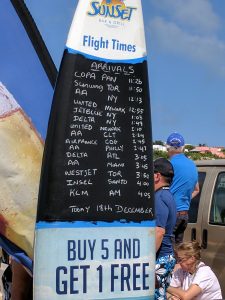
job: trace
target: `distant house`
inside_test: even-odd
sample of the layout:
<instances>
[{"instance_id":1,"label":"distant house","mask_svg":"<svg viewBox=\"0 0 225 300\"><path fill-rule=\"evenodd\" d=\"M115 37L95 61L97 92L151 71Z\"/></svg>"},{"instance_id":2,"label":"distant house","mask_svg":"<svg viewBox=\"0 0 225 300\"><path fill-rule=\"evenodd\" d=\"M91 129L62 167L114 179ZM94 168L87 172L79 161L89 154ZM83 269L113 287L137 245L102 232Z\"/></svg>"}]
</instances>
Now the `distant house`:
<instances>
[{"instance_id":1,"label":"distant house","mask_svg":"<svg viewBox=\"0 0 225 300\"><path fill-rule=\"evenodd\" d=\"M202 146L198 146L196 147L192 150L190 151L192 152L205 153L209 153L209 152L213 154L214 155L218 156L220 158L225 158L225 153L221 150L224 150L225 148L223 147L214 147Z\"/></svg>"},{"instance_id":2,"label":"distant house","mask_svg":"<svg viewBox=\"0 0 225 300\"><path fill-rule=\"evenodd\" d=\"M160 145L153 145L153 150L157 150L166 152L167 150L166 146Z\"/></svg>"}]
</instances>

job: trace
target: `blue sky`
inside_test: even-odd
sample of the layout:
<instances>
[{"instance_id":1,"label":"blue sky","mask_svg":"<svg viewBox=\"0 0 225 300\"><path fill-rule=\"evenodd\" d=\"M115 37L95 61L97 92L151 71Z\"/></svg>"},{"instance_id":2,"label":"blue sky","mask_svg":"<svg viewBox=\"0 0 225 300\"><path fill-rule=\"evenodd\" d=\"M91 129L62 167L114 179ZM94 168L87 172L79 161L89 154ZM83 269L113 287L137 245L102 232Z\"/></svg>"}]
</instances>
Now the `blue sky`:
<instances>
[{"instance_id":1,"label":"blue sky","mask_svg":"<svg viewBox=\"0 0 225 300\"><path fill-rule=\"evenodd\" d=\"M165 141L170 132L177 131L183 134L186 142L194 144L205 143L211 146L216 145L225 146L223 133L225 124L225 1L214 0L143 0L144 17L148 58L153 140L159 139ZM59 65L70 25L77 0L25 0L36 22L57 66ZM46 112L44 117L48 114L51 89L45 94L44 108ZM1 4L6 5L7 0L1 0ZM46 129L42 128L43 136Z\"/></svg>"},{"instance_id":2,"label":"blue sky","mask_svg":"<svg viewBox=\"0 0 225 300\"><path fill-rule=\"evenodd\" d=\"M149 0L149 15L145 16L149 58L150 89L151 95L152 112L153 134L154 138L165 140L170 131L178 131L183 134L187 143L205 143L209 145L225 145L223 134L225 125L225 1L213 0Z\"/></svg>"},{"instance_id":3,"label":"blue sky","mask_svg":"<svg viewBox=\"0 0 225 300\"><path fill-rule=\"evenodd\" d=\"M9 0L0 0L0 80L14 96L27 115L32 121L43 138L45 137L49 114L53 92L53 90L30 42L23 27L20 22Z\"/></svg>"}]
</instances>

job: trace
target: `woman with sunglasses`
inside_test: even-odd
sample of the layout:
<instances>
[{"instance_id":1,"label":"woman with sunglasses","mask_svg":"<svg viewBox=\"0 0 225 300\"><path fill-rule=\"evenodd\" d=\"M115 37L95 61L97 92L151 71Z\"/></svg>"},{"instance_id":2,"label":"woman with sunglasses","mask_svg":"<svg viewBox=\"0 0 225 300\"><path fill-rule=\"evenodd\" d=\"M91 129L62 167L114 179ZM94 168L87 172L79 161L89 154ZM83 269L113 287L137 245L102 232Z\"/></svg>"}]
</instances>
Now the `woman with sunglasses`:
<instances>
[{"instance_id":1,"label":"woman with sunglasses","mask_svg":"<svg viewBox=\"0 0 225 300\"><path fill-rule=\"evenodd\" d=\"M177 263L179 263L181 268L177 269L174 273L170 282L170 286L167 291L171 295L166 298L168 299L173 300L193 300L191 299L200 300L205 300L222 299L221 289L218 280L216 276L209 266L205 265L201 260L201 248L198 242L185 242L178 245L175 250L176 255L177 259Z\"/></svg>"}]
</instances>

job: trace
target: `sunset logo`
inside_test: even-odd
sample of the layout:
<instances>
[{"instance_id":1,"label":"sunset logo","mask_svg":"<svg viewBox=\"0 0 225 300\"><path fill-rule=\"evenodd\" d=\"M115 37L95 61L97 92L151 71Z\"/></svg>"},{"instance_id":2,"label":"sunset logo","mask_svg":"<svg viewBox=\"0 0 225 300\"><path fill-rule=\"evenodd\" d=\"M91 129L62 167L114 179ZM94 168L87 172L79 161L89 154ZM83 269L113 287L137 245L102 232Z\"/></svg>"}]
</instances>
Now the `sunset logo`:
<instances>
[{"instance_id":1,"label":"sunset logo","mask_svg":"<svg viewBox=\"0 0 225 300\"><path fill-rule=\"evenodd\" d=\"M124 3L124 0L103 0L101 3L101 5L105 5L112 6L119 5L123 7L123 9L126 9L126 7Z\"/></svg>"},{"instance_id":2,"label":"sunset logo","mask_svg":"<svg viewBox=\"0 0 225 300\"><path fill-rule=\"evenodd\" d=\"M92 1L91 4L91 9L92 10L87 13L89 16L101 16L107 18L107 17L115 19L125 20L129 21L132 17L133 11L137 9L134 7L129 7L125 5L124 0L104 0L102 1Z\"/></svg>"}]
</instances>

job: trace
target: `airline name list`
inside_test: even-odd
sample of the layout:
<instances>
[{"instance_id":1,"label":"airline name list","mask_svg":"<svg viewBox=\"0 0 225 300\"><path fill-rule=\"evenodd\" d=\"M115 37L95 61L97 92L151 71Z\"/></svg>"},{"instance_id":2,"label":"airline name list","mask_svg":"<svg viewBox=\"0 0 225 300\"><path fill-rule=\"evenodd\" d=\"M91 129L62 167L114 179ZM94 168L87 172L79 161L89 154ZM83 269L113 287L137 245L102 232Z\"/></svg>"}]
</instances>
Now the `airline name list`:
<instances>
[{"instance_id":1,"label":"airline name list","mask_svg":"<svg viewBox=\"0 0 225 300\"><path fill-rule=\"evenodd\" d=\"M147 215L152 214L152 210L147 204L151 198L149 187L149 169L147 139L151 137L146 136L145 127L147 120L147 113L144 105L143 92L143 79L137 75L133 64L115 65L90 61L87 70L75 71L73 79L73 90L71 98L71 109L65 141L65 168L64 173L67 196L70 204L69 208L72 213L88 214L94 211L100 214L136 214ZM132 197L139 200L140 206L127 201L131 190ZM93 198L94 205L88 203Z\"/></svg>"}]
</instances>

